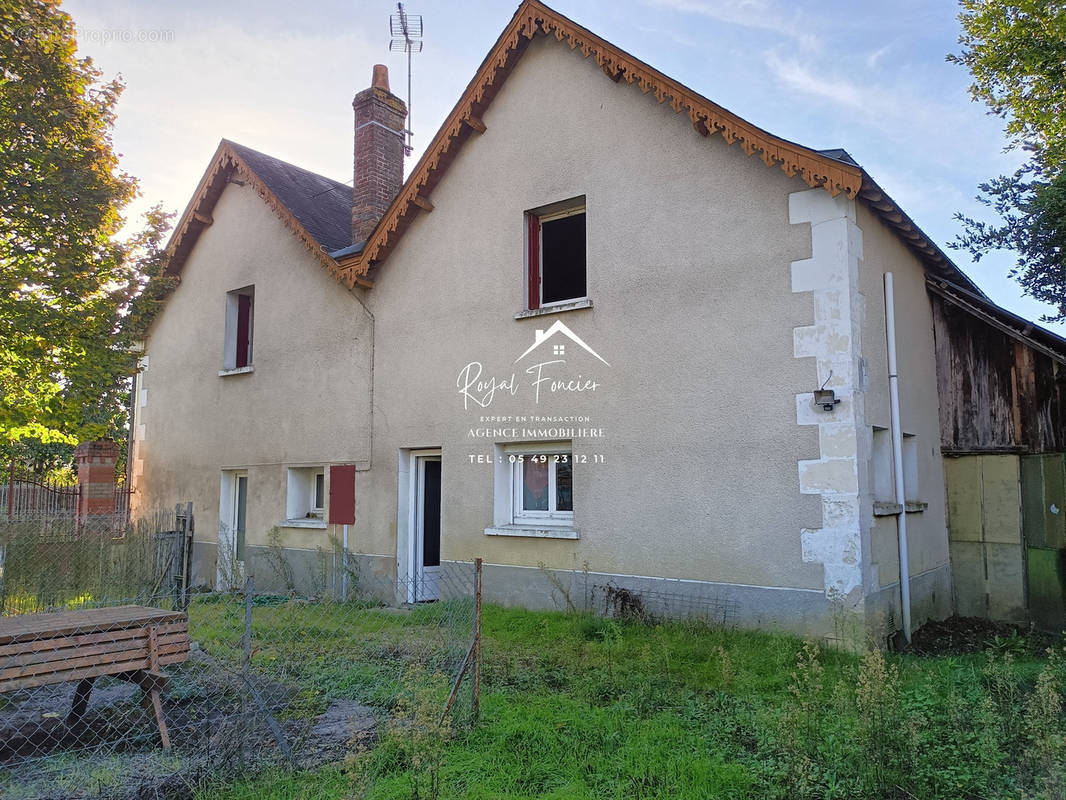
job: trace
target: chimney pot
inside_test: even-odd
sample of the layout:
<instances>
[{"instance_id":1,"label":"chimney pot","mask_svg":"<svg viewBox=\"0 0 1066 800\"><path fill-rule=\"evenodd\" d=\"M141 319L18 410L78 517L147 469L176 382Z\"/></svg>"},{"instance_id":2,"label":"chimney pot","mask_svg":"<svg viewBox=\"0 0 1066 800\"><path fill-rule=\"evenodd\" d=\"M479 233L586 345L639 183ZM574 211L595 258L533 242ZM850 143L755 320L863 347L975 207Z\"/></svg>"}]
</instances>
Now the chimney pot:
<instances>
[{"instance_id":1,"label":"chimney pot","mask_svg":"<svg viewBox=\"0 0 1066 800\"><path fill-rule=\"evenodd\" d=\"M378 64L373 66L372 87L378 89L382 89L387 92L390 91L388 69L386 65Z\"/></svg>"}]
</instances>

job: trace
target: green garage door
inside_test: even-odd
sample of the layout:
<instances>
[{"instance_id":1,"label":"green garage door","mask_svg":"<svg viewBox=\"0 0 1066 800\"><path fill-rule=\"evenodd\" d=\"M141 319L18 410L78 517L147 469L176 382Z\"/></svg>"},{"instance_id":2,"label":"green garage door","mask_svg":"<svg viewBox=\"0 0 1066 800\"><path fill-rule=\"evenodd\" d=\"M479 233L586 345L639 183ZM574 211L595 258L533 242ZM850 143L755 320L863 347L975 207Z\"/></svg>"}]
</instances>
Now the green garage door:
<instances>
[{"instance_id":1,"label":"green garage door","mask_svg":"<svg viewBox=\"0 0 1066 800\"><path fill-rule=\"evenodd\" d=\"M951 557L956 611L963 616L974 616L1007 621L1023 622L1027 619L1025 595L1025 551L1022 539L1019 490L1019 457L1011 454L988 454L945 458Z\"/></svg>"},{"instance_id":2,"label":"green garage door","mask_svg":"<svg viewBox=\"0 0 1066 800\"><path fill-rule=\"evenodd\" d=\"M1062 454L1025 456L1021 460L1021 480L1023 529L1026 546L1029 614L1033 622L1042 629L1056 631L1066 630L1066 605L1064 601L1064 588L1066 584L1066 455Z\"/></svg>"}]
</instances>

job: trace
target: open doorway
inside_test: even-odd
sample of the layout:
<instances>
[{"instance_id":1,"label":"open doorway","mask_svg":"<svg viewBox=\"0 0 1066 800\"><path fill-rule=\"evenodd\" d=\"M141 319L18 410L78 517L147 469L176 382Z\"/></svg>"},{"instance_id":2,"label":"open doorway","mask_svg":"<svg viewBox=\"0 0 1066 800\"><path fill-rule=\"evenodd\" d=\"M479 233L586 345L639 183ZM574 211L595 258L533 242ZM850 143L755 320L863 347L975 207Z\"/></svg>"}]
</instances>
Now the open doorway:
<instances>
[{"instance_id":1,"label":"open doorway","mask_svg":"<svg viewBox=\"0 0 1066 800\"><path fill-rule=\"evenodd\" d=\"M407 567L408 587L406 601L410 603L436 601L440 596L441 513L441 450L417 450L408 452L408 458L401 460L401 488L406 487L407 507L401 519L398 546L401 555L400 564Z\"/></svg>"},{"instance_id":2,"label":"open doorway","mask_svg":"<svg viewBox=\"0 0 1066 800\"><path fill-rule=\"evenodd\" d=\"M216 587L221 590L238 588L243 584L245 573L247 518L248 504L248 472L241 470L227 470L222 473L220 496L218 550L216 573Z\"/></svg>"}]
</instances>

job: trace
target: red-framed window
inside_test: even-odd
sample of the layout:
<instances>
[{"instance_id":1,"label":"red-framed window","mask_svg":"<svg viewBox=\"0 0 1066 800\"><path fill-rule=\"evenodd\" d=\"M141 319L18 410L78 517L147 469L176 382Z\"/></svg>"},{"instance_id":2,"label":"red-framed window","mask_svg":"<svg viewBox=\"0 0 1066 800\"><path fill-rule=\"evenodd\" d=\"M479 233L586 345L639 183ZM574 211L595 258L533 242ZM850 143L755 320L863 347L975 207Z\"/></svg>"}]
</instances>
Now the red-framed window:
<instances>
[{"instance_id":1,"label":"red-framed window","mask_svg":"<svg viewBox=\"0 0 1066 800\"><path fill-rule=\"evenodd\" d=\"M252 364L254 325L254 286L247 286L242 288L228 292L226 298L226 312L225 343L223 369L228 370L250 368Z\"/></svg>"},{"instance_id":2,"label":"red-framed window","mask_svg":"<svg viewBox=\"0 0 1066 800\"><path fill-rule=\"evenodd\" d=\"M584 197L527 212L527 297L529 310L569 303L587 298L586 211Z\"/></svg>"}]
</instances>

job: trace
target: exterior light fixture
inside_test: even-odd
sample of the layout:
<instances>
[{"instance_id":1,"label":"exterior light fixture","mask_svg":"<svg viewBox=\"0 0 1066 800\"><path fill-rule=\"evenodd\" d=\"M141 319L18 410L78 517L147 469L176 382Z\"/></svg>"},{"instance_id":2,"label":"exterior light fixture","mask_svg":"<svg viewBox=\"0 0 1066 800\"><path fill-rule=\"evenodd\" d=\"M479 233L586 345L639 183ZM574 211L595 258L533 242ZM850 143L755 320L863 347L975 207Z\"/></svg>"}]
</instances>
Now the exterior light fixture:
<instances>
[{"instance_id":1,"label":"exterior light fixture","mask_svg":"<svg viewBox=\"0 0 1066 800\"><path fill-rule=\"evenodd\" d=\"M834 390L830 389L819 389L814 392L814 403L821 406L824 411L832 411L835 405L841 403L840 399L836 398Z\"/></svg>"},{"instance_id":2,"label":"exterior light fixture","mask_svg":"<svg viewBox=\"0 0 1066 800\"><path fill-rule=\"evenodd\" d=\"M832 411L836 405L840 403L839 399L835 397L835 391L831 389L826 389L825 386L833 376L833 372L831 371L820 389L814 391L814 403L820 406L826 412Z\"/></svg>"}]
</instances>

